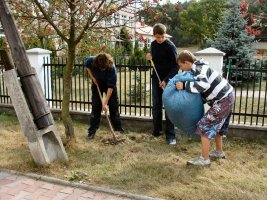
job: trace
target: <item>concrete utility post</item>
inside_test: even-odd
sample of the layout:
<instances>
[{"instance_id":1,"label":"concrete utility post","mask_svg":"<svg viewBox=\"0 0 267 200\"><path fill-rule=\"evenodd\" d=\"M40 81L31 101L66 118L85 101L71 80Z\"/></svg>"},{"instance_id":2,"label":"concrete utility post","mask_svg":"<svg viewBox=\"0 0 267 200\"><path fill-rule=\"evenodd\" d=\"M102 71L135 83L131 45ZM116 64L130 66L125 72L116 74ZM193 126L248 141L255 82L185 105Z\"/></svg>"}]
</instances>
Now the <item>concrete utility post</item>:
<instances>
[{"instance_id":1,"label":"concrete utility post","mask_svg":"<svg viewBox=\"0 0 267 200\"><path fill-rule=\"evenodd\" d=\"M46 99L48 98L48 99L52 98L52 94L51 75L51 70L50 66L48 66L46 72L43 65L44 63L44 58L47 58L47 61L50 62L50 55L52 52L48 50L39 48L34 48L26 51L26 53L29 59L31 66L35 68L37 76L39 80Z\"/></svg>"},{"instance_id":2,"label":"concrete utility post","mask_svg":"<svg viewBox=\"0 0 267 200\"><path fill-rule=\"evenodd\" d=\"M35 162L40 165L50 163L58 159L63 160L67 160L68 158L63 145L55 127L53 118L43 94L40 83L36 75L36 71L31 66L29 61L22 41L20 37L13 18L5 0L0 0L0 19L11 51L12 57L5 51L0 52L1 59L4 63L5 68L4 79L18 118L23 132L27 139L32 156Z\"/></svg>"}]
</instances>

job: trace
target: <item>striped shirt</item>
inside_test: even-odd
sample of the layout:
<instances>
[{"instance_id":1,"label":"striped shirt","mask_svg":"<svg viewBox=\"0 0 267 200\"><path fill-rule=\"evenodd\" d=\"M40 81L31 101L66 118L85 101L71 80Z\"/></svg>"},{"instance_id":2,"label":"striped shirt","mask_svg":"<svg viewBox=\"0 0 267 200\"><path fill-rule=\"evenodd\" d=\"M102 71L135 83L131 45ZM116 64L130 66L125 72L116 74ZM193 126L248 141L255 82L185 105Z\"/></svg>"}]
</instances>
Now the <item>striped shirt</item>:
<instances>
[{"instance_id":1,"label":"striped shirt","mask_svg":"<svg viewBox=\"0 0 267 200\"><path fill-rule=\"evenodd\" d=\"M191 72L192 72L196 80L197 81L191 82L186 82L185 87L186 90L195 93L200 93L204 101L208 103L209 105L213 105L213 103L222 99L229 95L233 90L233 88L228 82L225 78L224 78L216 71L212 69L205 63L204 63L203 59L201 59L193 63Z\"/></svg>"}]
</instances>

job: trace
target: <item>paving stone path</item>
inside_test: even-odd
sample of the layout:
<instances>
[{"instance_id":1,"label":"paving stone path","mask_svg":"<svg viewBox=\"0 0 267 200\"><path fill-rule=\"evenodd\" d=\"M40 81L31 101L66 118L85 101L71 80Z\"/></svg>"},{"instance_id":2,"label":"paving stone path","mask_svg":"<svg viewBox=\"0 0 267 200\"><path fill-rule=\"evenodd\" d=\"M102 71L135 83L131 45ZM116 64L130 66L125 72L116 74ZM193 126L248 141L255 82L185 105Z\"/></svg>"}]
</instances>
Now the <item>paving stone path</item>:
<instances>
[{"instance_id":1,"label":"paving stone path","mask_svg":"<svg viewBox=\"0 0 267 200\"><path fill-rule=\"evenodd\" d=\"M37 175L25 176L22 174L6 171L0 171L0 200L128 200L132 199L149 200L157 200L154 198L132 194L108 189L95 186L88 186L76 184L76 186L66 181L61 180L47 177L42 177Z\"/></svg>"}]
</instances>

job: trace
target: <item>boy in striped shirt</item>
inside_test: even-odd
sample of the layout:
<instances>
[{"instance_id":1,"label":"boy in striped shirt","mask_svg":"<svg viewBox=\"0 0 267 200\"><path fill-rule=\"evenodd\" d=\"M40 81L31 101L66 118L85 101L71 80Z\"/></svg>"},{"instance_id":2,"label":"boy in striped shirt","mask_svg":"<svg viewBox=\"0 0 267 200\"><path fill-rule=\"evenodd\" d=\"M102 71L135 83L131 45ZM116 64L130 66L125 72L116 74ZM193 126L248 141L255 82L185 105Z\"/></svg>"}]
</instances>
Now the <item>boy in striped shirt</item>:
<instances>
[{"instance_id":1,"label":"boy in striped shirt","mask_svg":"<svg viewBox=\"0 0 267 200\"><path fill-rule=\"evenodd\" d=\"M233 92L233 88L226 79L222 77L219 73L210 68L202 59L198 60L190 51L184 50L179 55L177 61L179 65L181 70L186 71L191 71L194 77L195 81L182 83L183 82L177 82L175 87L179 90L184 89L190 92L196 93L200 93L204 102L211 106L205 114L198 123L197 126L196 133L201 136L202 154L199 158L192 160L187 161L187 165L208 166L211 164L210 159L225 158L225 155L223 151L222 136L226 135L235 99ZM209 153L210 144L210 140L215 138L216 150Z\"/></svg>"}]
</instances>

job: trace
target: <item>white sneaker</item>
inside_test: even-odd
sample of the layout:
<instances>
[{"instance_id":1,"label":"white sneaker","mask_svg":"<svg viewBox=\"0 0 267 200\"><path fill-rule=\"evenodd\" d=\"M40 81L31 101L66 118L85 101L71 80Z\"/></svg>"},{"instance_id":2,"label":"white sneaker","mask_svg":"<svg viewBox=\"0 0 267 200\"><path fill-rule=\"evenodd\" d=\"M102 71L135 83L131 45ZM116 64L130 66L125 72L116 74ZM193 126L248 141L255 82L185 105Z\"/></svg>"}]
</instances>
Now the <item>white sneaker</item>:
<instances>
[{"instance_id":1,"label":"white sneaker","mask_svg":"<svg viewBox=\"0 0 267 200\"><path fill-rule=\"evenodd\" d=\"M187 165L202 166L210 166L211 164L210 159L206 159L201 156L196 159L187 161Z\"/></svg>"},{"instance_id":2,"label":"white sneaker","mask_svg":"<svg viewBox=\"0 0 267 200\"><path fill-rule=\"evenodd\" d=\"M222 152L219 152L215 150L211 152L210 153L209 155L210 159L214 160L215 159L225 159L225 154L222 150Z\"/></svg>"},{"instance_id":3,"label":"white sneaker","mask_svg":"<svg viewBox=\"0 0 267 200\"><path fill-rule=\"evenodd\" d=\"M176 145L176 139L169 139L168 141L169 145Z\"/></svg>"}]
</instances>

